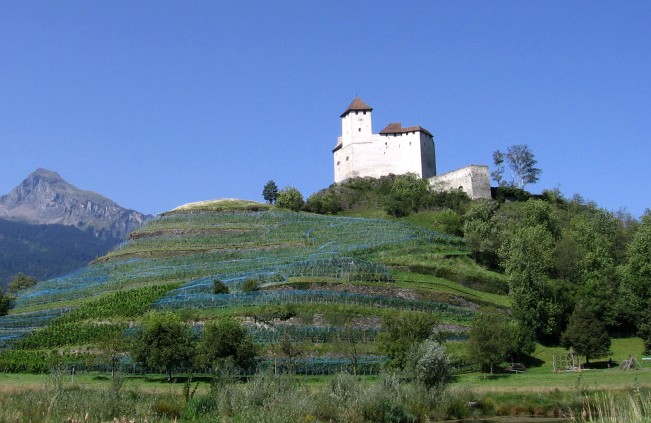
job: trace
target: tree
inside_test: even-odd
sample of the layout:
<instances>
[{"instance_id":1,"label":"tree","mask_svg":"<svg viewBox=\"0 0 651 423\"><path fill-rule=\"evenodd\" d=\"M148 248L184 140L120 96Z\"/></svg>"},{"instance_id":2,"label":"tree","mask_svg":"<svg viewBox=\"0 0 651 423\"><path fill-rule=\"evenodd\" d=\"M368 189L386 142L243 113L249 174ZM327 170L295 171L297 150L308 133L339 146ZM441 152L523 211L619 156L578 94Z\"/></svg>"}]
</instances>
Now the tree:
<instances>
[{"instance_id":1,"label":"tree","mask_svg":"<svg viewBox=\"0 0 651 423\"><path fill-rule=\"evenodd\" d=\"M497 182L498 186L505 186L506 182L503 177L504 171L504 154L498 150L493 153L493 157L494 169L491 173L491 177Z\"/></svg>"},{"instance_id":2,"label":"tree","mask_svg":"<svg viewBox=\"0 0 651 423\"><path fill-rule=\"evenodd\" d=\"M466 243L473 255L474 259L484 265L494 269L498 268L498 251L500 243L499 229L495 215L496 215L498 204L484 200L479 200L472 203L464 216L463 232Z\"/></svg>"},{"instance_id":3,"label":"tree","mask_svg":"<svg viewBox=\"0 0 651 423\"><path fill-rule=\"evenodd\" d=\"M11 308L14 298L8 294L4 294L3 290L0 287L0 316L6 315Z\"/></svg>"},{"instance_id":4,"label":"tree","mask_svg":"<svg viewBox=\"0 0 651 423\"><path fill-rule=\"evenodd\" d=\"M281 208L289 209L295 211L300 211L304 204L303 195L295 188L291 187L287 187L282 190L278 193L276 201L276 205Z\"/></svg>"},{"instance_id":5,"label":"tree","mask_svg":"<svg viewBox=\"0 0 651 423\"><path fill-rule=\"evenodd\" d=\"M627 259L623 269L624 277L623 281L624 295L626 296L629 307L633 314L636 321L642 320L647 307L651 302L651 210L647 209L642 217L642 221L627 248Z\"/></svg>"},{"instance_id":6,"label":"tree","mask_svg":"<svg viewBox=\"0 0 651 423\"><path fill-rule=\"evenodd\" d=\"M542 171L541 169L534 167L537 163L532 152L527 145L520 144L508 147L506 155L498 150L493 153L493 158L495 169L491 174L492 178L501 186L507 185L503 177L504 167L504 160L505 158L511 173L511 180L508 185L522 189L528 184L537 182Z\"/></svg>"},{"instance_id":7,"label":"tree","mask_svg":"<svg viewBox=\"0 0 651 423\"><path fill-rule=\"evenodd\" d=\"M413 346L409 355L408 372L415 379L422 383L429 389L443 389L452 379L452 368L450 359L444 346L433 340L429 339Z\"/></svg>"},{"instance_id":8,"label":"tree","mask_svg":"<svg viewBox=\"0 0 651 423\"><path fill-rule=\"evenodd\" d=\"M598 320L595 316L581 300L576 306L571 316L567 327L561 338L563 346L567 348L572 347L576 353L586 356L586 364L589 364L589 359L603 357L609 354L610 350L611 340L606 329L604 323Z\"/></svg>"},{"instance_id":9,"label":"tree","mask_svg":"<svg viewBox=\"0 0 651 423\"><path fill-rule=\"evenodd\" d=\"M643 321L639 325L638 336L643 339L644 349L644 354L651 355L651 306L647 310L647 311Z\"/></svg>"},{"instance_id":10,"label":"tree","mask_svg":"<svg viewBox=\"0 0 651 423\"><path fill-rule=\"evenodd\" d=\"M507 357L510 342L509 335L509 318L503 313L493 308L487 308L481 310L475 317L470 331L468 343L469 349L473 360L481 365L483 371L493 373L494 366L499 364L504 361Z\"/></svg>"},{"instance_id":11,"label":"tree","mask_svg":"<svg viewBox=\"0 0 651 423\"><path fill-rule=\"evenodd\" d=\"M26 289L35 285L39 282L37 279L31 276L26 275L20 272L14 276L8 285L8 293L15 293L21 290Z\"/></svg>"},{"instance_id":12,"label":"tree","mask_svg":"<svg viewBox=\"0 0 651 423\"><path fill-rule=\"evenodd\" d=\"M172 372L174 368L190 364L194 351L194 344L189 327L182 323L176 314L168 312L153 312L145 317L142 328L135 340L132 349L135 360L143 364L150 369L165 369L169 381L172 377Z\"/></svg>"},{"instance_id":13,"label":"tree","mask_svg":"<svg viewBox=\"0 0 651 423\"><path fill-rule=\"evenodd\" d=\"M269 180L264 186L263 191L263 198L270 204L274 204L276 201L278 193L278 188L276 184L273 180Z\"/></svg>"},{"instance_id":14,"label":"tree","mask_svg":"<svg viewBox=\"0 0 651 423\"><path fill-rule=\"evenodd\" d=\"M399 369L403 369L407 362L407 356L412 345L416 344L428 338L433 334L433 330L435 323L435 319L433 315L422 313L403 313L396 316L385 316L382 320L382 331L378 334L377 341L379 350L390 358L388 366Z\"/></svg>"},{"instance_id":15,"label":"tree","mask_svg":"<svg viewBox=\"0 0 651 423\"><path fill-rule=\"evenodd\" d=\"M205 325L199 342L197 346L197 362L205 366L213 366L218 365L225 360L231 358L238 367L245 371L251 371L255 366L257 349L251 337L246 329L237 321L230 317L225 317L209 322Z\"/></svg>"}]
</instances>

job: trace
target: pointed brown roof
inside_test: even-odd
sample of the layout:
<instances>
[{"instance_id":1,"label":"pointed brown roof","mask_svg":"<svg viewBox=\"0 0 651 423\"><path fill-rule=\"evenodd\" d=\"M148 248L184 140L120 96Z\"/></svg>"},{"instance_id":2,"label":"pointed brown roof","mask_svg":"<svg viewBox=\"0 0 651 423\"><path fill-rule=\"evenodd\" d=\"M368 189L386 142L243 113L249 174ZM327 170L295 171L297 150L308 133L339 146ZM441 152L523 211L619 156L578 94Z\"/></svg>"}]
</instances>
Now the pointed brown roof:
<instances>
[{"instance_id":1,"label":"pointed brown roof","mask_svg":"<svg viewBox=\"0 0 651 423\"><path fill-rule=\"evenodd\" d=\"M369 106L362 100L358 97L355 97L355 98L351 103L346 110L340 117L342 117L342 118L347 114L352 111L372 111L373 109Z\"/></svg>"}]
</instances>

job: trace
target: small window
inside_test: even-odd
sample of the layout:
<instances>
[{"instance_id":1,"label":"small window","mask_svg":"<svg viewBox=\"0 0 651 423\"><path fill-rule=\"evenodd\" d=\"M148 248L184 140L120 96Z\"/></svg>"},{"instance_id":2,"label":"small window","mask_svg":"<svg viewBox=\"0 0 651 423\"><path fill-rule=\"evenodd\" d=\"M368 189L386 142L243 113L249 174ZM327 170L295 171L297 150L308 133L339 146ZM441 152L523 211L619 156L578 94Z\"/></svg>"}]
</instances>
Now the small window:
<instances>
[{"instance_id":1,"label":"small window","mask_svg":"<svg viewBox=\"0 0 651 423\"><path fill-rule=\"evenodd\" d=\"M347 161L349 161L349 157L347 155L346 160Z\"/></svg>"},{"instance_id":2,"label":"small window","mask_svg":"<svg viewBox=\"0 0 651 423\"><path fill-rule=\"evenodd\" d=\"M363 115L366 115L366 111L363 111Z\"/></svg>"},{"instance_id":3,"label":"small window","mask_svg":"<svg viewBox=\"0 0 651 423\"><path fill-rule=\"evenodd\" d=\"M361 128L358 128L358 132L361 132Z\"/></svg>"}]
</instances>

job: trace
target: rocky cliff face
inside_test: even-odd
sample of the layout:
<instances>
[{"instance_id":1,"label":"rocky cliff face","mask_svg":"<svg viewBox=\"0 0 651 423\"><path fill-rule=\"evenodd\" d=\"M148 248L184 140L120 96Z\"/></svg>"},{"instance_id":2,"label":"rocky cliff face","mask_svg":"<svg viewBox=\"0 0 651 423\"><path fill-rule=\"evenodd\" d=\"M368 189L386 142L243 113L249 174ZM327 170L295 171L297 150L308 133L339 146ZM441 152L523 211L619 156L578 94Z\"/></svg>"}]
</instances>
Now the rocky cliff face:
<instances>
[{"instance_id":1,"label":"rocky cliff face","mask_svg":"<svg viewBox=\"0 0 651 423\"><path fill-rule=\"evenodd\" d=\"M90 231L99 238L108 238L125 239L130 232L141 227L145 220L150 217L136 211L123 208L109 199L91 191L80 190L62 179L60 175L55 172L44 169L37 169L8 194L0 197L0 218L35 224L59 224L69 226L73 226L86 231Z\"/></svg>"}]
</instances>

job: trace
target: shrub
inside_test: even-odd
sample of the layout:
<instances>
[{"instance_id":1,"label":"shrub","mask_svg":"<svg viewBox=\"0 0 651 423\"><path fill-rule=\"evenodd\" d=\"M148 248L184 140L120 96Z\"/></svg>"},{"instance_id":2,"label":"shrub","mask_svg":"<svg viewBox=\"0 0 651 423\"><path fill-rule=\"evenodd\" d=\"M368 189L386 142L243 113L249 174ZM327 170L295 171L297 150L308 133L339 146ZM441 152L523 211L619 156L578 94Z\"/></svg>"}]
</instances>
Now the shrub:
<instances>
[{"instance_id":1,"label":"shrub","mask_svg":"<svg viewBox=\"0 0 651 423\"><path fill-rule=\"evenodd\" d=\"M294 211L298 211L303 208L304 202L302 194L295 188L291 187L287 187L279 192L276 199L276 205L281 208L289 209Z\"/></svg>"},{"instance_id":2,"label":"shrub","mask_svg":"<svg viewBox=\"0 0 651 423\"><path fill-rule=\"evenodd\" d=\"M229 289L227 285L222 281L216 278L213 282L213 293L216 294L227 294L229 293Z\"/></svg>"},{"instance_id":3,"label":"shrub","mask_svg":"<svg viewBox=\"0 0 651 423\"><path fill-rule=\"evenodd\" d=\"M432 340L425 340L419 344L415 345L410 352L408 362L409 371L414 379L422 383L429 389L442 389L451 381L452 375L452 369L451 362L445 347Z\"/></svg>"},{"instance_id":4,"label":"shrub","mask_svg":"<svg viewBox=\"0 0 651 423\"><path fill-rule=\"evenodd\" d=\"M248 293L251 292L259 291L260 288L258 280L254 278L247 278L242 284L241 288L242 292Z\"/></svg>"}]
</instances>

